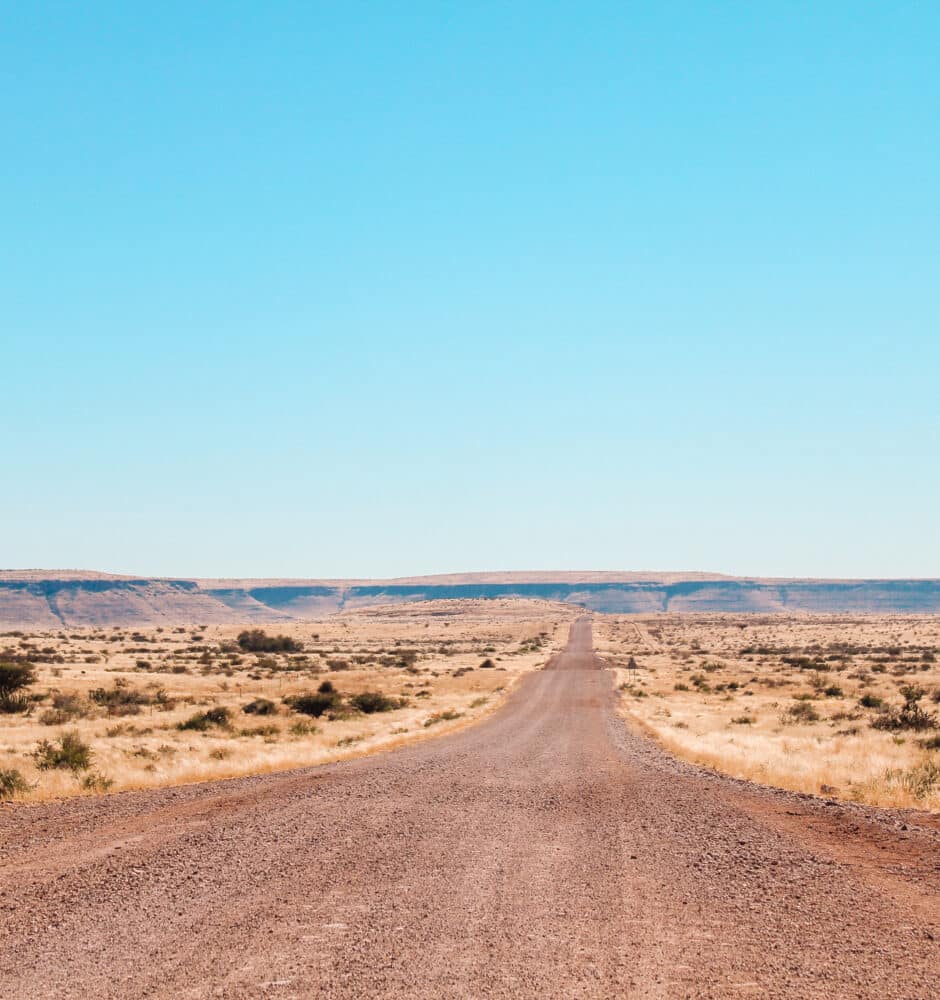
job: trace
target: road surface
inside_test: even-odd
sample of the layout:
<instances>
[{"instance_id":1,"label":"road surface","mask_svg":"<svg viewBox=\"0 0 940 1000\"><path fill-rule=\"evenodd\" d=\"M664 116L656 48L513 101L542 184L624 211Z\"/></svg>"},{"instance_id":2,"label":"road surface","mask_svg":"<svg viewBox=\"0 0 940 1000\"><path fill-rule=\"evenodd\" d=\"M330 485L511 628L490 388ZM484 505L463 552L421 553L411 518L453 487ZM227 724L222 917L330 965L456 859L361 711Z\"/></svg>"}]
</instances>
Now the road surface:
<instances>
[{"instance_id":1,"label":"road surface","mask_svg":"<svg viewBox=\"0 0 940 1000\"><path fill-rule=\"evenodd\" d=\"M611 674L592 652L590 621L574 624L567 650L521 683L504 708L474 728L398 751L337 765L205 785L0 809L0 998L265 997L657 997L928 998L940 996L939 834L928 818L916 821L755 788L677 763L618 719Z\"/></svg>"}]
</instances>

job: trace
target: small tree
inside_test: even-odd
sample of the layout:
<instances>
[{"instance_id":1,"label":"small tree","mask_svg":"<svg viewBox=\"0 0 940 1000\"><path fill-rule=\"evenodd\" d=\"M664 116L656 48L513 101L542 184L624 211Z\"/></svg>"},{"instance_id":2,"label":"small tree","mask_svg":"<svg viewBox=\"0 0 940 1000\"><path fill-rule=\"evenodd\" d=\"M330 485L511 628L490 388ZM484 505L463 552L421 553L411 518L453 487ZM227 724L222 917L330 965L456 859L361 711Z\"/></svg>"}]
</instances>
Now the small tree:
<instances>
[{"instance_id":1,"label":"small tree","mask_svg":"<svg viewBox=\"0 0 940 1000\"><path fill-rule=\"evenodd\" d=\"M0 712L8 713L24 711L29 707L29 698L23 693L24 689L34 683L36 679L35 671L32 665L27 663L0 663Z\"/></svg>"}]
</instances>

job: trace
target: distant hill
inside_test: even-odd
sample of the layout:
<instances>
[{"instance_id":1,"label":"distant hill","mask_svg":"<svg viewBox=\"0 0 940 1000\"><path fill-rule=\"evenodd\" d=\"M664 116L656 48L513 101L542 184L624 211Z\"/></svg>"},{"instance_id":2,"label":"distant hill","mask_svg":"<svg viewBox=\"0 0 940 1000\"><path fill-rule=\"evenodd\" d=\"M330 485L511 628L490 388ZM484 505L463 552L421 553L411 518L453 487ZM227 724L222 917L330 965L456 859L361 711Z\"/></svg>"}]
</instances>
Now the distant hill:
<instances>
[{"instance_id":1,"label":"distant hill","mask_svg":"<svg viewBox=\"0 0 940 1000\"><path fill-rule=\"evenodd\" d=\"M269 622L318 619L344 609L438 599L521 598L567 602L605 613L703 612L940 613L940 579L908 580L828 580L741 578L704 573L574 572L505 572L404 578L391 580L201 579L141 578L82 571L0 570L0 628L51 628L67 626Z\"/></svg>"}]
</instances>

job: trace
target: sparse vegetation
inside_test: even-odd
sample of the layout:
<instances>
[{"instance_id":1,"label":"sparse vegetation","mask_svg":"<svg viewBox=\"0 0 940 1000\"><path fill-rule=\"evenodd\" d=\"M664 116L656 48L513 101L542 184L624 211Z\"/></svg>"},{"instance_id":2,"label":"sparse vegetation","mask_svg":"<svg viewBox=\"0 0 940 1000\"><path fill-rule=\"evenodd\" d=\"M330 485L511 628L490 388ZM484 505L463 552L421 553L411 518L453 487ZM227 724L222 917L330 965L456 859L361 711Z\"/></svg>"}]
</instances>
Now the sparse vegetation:
<instances>
[{"instance_id":1,"label":"sparse vegetation","mask_svg":"<svg viewBox=\"0 0 940 1000\"><path fill-rule=\"evenodd\" d=\"M563 617L546 624L544 608L454 602L445 616L395 608L324 624L315 635L292 627L276 631L230 626L55 630L0 638L0 660L30 682L14 692L13 714L0 717L0 771L18 773L25 784L9 794L34 799L199 780L334 760L367 744L372 749L427 733L423 722L440 714L442 722L497 699L519 674L542 664L568 630ZM70 740L59 744L63 728L74 734L88 750L87 767L80 766L82 754ZM492 650L491 670L477 670L484 647ZM238 636L261 649L245 649Z\"/></svg>"},{"instance_id":2,"label":"sparse vegetation","mask_svg":"<svg viewBox=\"0 0 940 1000\"><path fill-rule=\"evenodd\" d=\"M88 770L91 766L93 754L91 747L84 741L76 730L62 733L56 740L41 740L34 750L32 755L39 770L65 769L75 772Z\"/></svg>"}]
</instances>

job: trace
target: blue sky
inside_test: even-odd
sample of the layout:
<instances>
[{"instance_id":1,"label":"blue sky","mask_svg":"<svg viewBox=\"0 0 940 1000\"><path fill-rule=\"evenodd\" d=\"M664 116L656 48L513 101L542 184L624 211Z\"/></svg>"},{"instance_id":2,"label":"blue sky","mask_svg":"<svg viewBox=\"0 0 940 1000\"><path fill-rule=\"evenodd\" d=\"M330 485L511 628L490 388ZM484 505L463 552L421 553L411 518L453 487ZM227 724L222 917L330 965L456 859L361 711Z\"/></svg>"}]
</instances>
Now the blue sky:
<instances>
[{"instance_id":1,"label":"blue sky","mask_svg":"<svg viewBox=\"0 0 940 1000\"><path fill-rule=\"evenodd\" d=\"M940 7L926 3L520 3L489 3L21 3L0 10L0 202L4 238L0 243L0 469L0 566L81 567L169 575L379 576L495 569L698 569L761 575L940 576L940 274Z\"/></svg>"}]
</instances>

